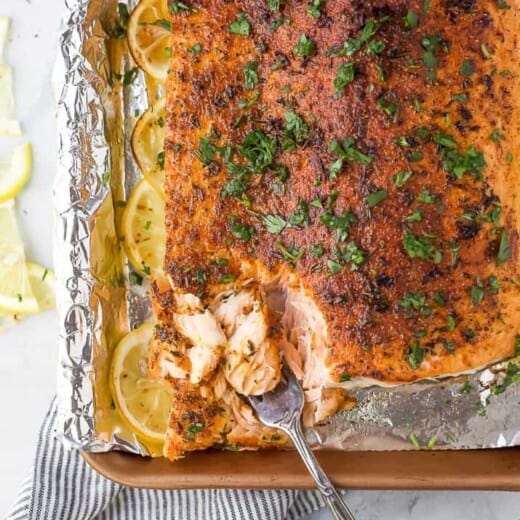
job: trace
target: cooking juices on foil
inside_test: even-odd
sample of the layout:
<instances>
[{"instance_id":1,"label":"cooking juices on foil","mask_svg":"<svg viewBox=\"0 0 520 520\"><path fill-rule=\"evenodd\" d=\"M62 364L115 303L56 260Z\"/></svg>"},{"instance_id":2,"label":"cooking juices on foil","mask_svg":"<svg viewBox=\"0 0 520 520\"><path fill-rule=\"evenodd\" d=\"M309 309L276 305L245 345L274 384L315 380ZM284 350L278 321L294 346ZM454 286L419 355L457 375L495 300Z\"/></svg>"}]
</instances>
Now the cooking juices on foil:
<instances>
[{"instance_id":1,"label":"cooking juices on foil","mask_svg":"<svg viewBox=\"0 0 520 520\"><path fill-rule=\"evenodd\" d=\"M143 443L128 429L116 411L109 388L109 370L113 348L129 330L150 319L151 312L146 287L129 283L131 273L117 233L126 199L142 176L131 152L131 136L138 116L164 92L161 85L144 77L136 68L118 31L117 1L69 0L65 14L55 75L55 85L58 101L59 151L59 169L55 185L55 261L59 283L58 298L60 318L60 368L58 381L59 413L58 433L66 442L89 451L123 450L141 454L160 455L160 449ZM349 450L442 449L499 447L520 445L520 417L517 411L520 387L513 384L519 377L516 362L504 362L489 368L458 377L394 387L350 388L350 394L358 405L307 431L309 438L318 445ZM132 81L123 81L131 73Z\"/></svg>"}]
</instances>

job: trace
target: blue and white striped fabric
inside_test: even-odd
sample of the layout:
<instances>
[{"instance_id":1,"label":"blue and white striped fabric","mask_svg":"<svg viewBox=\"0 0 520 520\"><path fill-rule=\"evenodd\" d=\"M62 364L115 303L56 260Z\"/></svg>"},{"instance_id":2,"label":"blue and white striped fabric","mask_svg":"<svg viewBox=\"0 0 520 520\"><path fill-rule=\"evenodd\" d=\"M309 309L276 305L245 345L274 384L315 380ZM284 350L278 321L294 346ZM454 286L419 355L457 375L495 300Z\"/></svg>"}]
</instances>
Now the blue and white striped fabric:
<instances>
[{"instance_id":1,"label":"blue and white striped fabric","mask_svg":"<svg viewBox=\"0 0 520 520\"><path fill-rule=\"evenodd\" d=\"M53 434L56 417L56 405L54 401L44 421L40 434L33 470L23 485L13 509L5 520L215 520L295 520L320 508L322 504L317 493L310 491L281 490L277 491L267 490L151 490L123 487L104 478L91 469L76 450L66 450Z\"/></svg>"}]
</instances>

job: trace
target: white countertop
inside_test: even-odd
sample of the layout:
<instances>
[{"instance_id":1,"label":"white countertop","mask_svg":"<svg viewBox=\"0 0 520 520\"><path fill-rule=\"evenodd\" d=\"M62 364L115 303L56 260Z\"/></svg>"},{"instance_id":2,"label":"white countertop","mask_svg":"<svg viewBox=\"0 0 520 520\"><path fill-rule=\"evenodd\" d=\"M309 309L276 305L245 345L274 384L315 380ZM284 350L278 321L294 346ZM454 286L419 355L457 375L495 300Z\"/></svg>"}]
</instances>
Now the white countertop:
<instances>
[{"instance_id":1,"label":"white countertop","mask_svg":"<svg viewBox=\"0 0 520 520\"><path fill-rule=\"evenodd\" d=\"M60 13L65 0L0 0L0 15L13 17L10 46L7 55L10 63L15 66L18 112L27 136L33 143L35 150L35 166L31 183L20 198L18 206L20 224L26 241L29 259L51 266L52 218L51 203L52 185L55 168L55 151L54 104L50 81L56 50L56 37ZM55 378L57 325L55 313L51 312L28 319L8 332L0 335L0 408L2 412L0 427L0 517L4 514L15 498L19 484L29 469L39 426L54 391ZM359 520L449 520L520 520L520 494L507 493L443 492L378 492L356 491L349 494L349 501ZM0 153L14 143L3 138L0 142ZM326 513L313 516L313 520L330 518Z\"/></svg>"}]
</instances>

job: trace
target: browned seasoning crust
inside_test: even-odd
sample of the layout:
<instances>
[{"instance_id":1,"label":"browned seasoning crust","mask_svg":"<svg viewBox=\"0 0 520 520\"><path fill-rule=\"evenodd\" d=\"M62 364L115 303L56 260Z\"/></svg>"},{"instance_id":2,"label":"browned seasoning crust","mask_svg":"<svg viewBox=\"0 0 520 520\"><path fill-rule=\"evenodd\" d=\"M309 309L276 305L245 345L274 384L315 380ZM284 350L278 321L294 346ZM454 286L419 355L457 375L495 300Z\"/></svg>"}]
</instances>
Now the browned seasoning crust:
<instances>
[{"instance_id":1,"label":"browned seasoning crust","mask_svg":"<svg viewBox=\"0 0 520 520\"><path fill-rule=\"evenodd\" d=\"M203 0L189 4L197 10L173 15L172 60L168 83L168 135L166 177L168 242L165 267L175 286L198 293L214 292L219 283L239 276L241 261L256 259L274 274L283 264L292 264L325 316L329 339L327 360L336 381L343 375L368 377L387 382L402 382L467 370L512 354L519 329L518 248L520 146L519 63L520 6L516 1L499 10L495 1L432 0L426 14L420 1L324 1L319 19L307 14L308 2L283 2L279 12L270 11L268 2ZM336 55L348 39L358 39L372 19L376 30L353 56ZM363 153L344 160L331 179L330 165L339 158L330 143L352 137L346 147ZM273 153L254 171L237 177L237 167L251 164L255 146L267 146ZM341 65L354 63L355 77L342 88L336 79ZM286 113L300 117L298 130L287 130ZM396 187L396 174L414 172L402 186ZM264 133L250 146L243 142L252 131ZM238 22L237 30L250 35L230 34L229 25ZM268 216L277 217L269 232L265 225ZM417 25L407 14L410 9L417 15ZM455 167L470 163L461 174ZM228 184L242 179L242 188ZM295 53L302 34L307 38ZM254 99L251 107L238 107Z\"/></svg>"}]
</instances>

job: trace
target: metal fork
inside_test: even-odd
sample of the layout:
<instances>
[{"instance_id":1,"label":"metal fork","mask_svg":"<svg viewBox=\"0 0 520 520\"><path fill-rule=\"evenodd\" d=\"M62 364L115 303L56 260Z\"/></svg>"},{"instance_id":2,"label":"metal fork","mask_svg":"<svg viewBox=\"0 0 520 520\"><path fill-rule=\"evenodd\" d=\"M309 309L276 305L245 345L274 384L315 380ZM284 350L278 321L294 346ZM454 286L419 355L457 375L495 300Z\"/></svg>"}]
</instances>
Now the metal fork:
<instances>
[{"instance_id":1,"label":"metal fork","mask_svg":"<svg viewBox=\"0 0 520 520\"><path fill-rule=\"evenodd\" d=\"M335 488L321 467L309 446L302 432L301 419L304 403L304 396L303 391L293 373L285 367L283 371L284 378L273 391L259 396L248 396L249 401L261 422L267 426L277 428L283 431L290 437L323 497L335 520L356 520L348 508L342 497Z\"/></svg>"}]
</instances>

